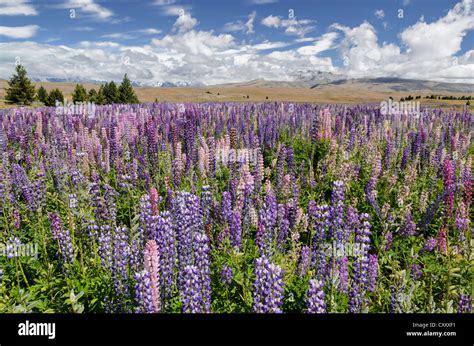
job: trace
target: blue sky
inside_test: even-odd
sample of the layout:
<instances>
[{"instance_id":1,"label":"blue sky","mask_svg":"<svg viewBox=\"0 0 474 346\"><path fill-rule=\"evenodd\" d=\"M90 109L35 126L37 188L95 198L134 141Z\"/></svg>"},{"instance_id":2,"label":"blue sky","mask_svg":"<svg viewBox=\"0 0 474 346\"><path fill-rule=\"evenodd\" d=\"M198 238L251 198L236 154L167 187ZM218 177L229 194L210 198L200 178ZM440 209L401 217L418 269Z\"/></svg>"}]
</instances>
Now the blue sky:
<instances>
[{"instance_id":1,"label":"blue sky","mask_svg":"<svg viewBox=\"0 0 474 346\"><path fill-rule=\"evenodd\" d=\"M126 71L132 79L148 84L170 81L198 82L208 84L243 81L260 78L279 80L293 80L306 71L321 71L344 75L350 78L388 76L474 83L474 0L387 0L383 1L317 0L292 1L278 0L237 0L231 1L203 0L187 1L181 0L56 0L50 1L0 0L0 78L8 78L18 60L26 66L31 76L37 78L76 78L106 80L120 80Z\"/></svg>"}]
</instances>

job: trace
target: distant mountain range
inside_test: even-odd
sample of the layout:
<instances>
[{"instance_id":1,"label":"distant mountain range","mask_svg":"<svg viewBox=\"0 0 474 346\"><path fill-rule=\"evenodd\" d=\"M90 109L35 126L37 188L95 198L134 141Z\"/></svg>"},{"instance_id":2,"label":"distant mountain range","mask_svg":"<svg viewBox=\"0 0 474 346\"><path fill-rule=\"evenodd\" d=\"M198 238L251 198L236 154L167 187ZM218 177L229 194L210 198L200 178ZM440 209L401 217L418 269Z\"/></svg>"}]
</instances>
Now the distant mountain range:
<instances>
[{"instance_id":1,"label":"distant mountain range","mask_svg":"<svg viewBox=\"0 0 474 346\"><path fill-rule=\"evenodd\" d=\"M294 79L290 81L281 81L258 79L244 82L220 84L216 85L206 85L202 83L186 82L171 82L167 81L159 82L133 82L133 86L138 87L153 87L164 88L187 87L249 87L272 88L290 88L321 89L344 88L351 89L356 88L369 91L387 92L436 93L446 92L451 93L459 93L474 94L474 84L438 82L425 80L406 79L393 77L347 79L342 75L329 72L306 70L301 70L296 72ZM76 78L67 79L61 78L31 78L34 82L80 83L102 84L108 81Z\"/></svg>"},{"instance_id":2,"label":"distant mountain range","mask_svg":"<svg viewBox=\"0 0 474 346\"><path fill-rule=\"evenodd\" d=\"M105 80L100 80L80 78L57 78L52 77L48 78L31 78L32 81L37 82L65 83L93 84L104 84L110 81ZM163 87L167 88L176 87L198 87L205 85L202 83L178 82L167 82L169 81L161 82L138 82L132 81L132 85L135 87ZM120 83L119 81L115 83Z\"/></svg>"},{"instance_id":3,"label":"distant mountain range","mask_svg":"<svg viewBox=\"0 0 474 346\"><path fill-rule=\"evenodd\" d=\"M448 92L465 93L470 94L474 93L474 84L462 83L451 83L431 81L421 80L407 79L388 77L382 78L372 78L346 79L338 80L326 83L319 83L311 86L312 89L330 86L358 87L370 90L385 91L402 91L411 92L418 91L423 92L432 91L433 93L440 92Z\"/></svg>"}]
</instances>

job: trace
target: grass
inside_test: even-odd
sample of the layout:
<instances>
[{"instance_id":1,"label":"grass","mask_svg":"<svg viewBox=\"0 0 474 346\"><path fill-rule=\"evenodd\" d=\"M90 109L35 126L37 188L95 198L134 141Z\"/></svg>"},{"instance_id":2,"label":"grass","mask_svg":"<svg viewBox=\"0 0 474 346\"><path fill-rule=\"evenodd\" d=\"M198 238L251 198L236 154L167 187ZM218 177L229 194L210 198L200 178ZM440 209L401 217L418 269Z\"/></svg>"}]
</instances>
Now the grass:
<instances>
[{"instance_id":1,"label":"grass","mask_svg":"<svg viewBox=\"0 0 474 346\"><path fill-rule=\"evenodd\" d=\"M337 103L351 104L362 103L379 103L392 97L395 101L410 94L406 91L398 92L376 91L346 86L327 86L314 89L283 87L269 87L243 86L226 86L163 88L143 87L135 88L138 97L141 102L152 102L156 99L160 102L271 102L278 101L320 103L332 104ZM66 99L71 100L76 83L64 83L34 82L36 89L43 85L48 92L55 88L59 88L63 93ZM457 111L461 111L466 101L456 100L442 100L420 99L421 106L432 106L446 108L454 107ZM0 108L9 108L10 106L5 104L4 100L7 84L6 80L0 80ZM92 88L98 89L99 85L87 83L83 86L88 90ZM414 92L411 94L429 95L432 91ZM446 93L446 95L460 96L464 93ZM474 110L474 105L470 105L470 111Z\"/></svg>"}]
</instances>

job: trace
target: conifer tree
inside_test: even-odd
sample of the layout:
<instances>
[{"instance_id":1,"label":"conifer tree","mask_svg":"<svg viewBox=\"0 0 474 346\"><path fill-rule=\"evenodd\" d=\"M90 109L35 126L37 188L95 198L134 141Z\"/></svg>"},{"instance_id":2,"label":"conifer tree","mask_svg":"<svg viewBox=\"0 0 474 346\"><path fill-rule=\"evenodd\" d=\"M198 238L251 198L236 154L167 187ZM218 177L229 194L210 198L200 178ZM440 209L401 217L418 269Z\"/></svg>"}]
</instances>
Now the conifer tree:
<instances>
[{"instance_id":1,"label":"conifer tree","mask_svg":"<svg viewBox=\"0 0 474 346\"><path fill-rule=\"evenodd\" d=\"M47 103L48 93L44 87L42 86L41 85L37 92L37 97L38 101L43 102L41 103L46 104Z\"/></svg>"},{"instance_id":2,"label":"conifer tree","mask_svg":"<svg viewBox=\"0 0 474 346\"><path fill-rule=\"evenodd\" d=\"M98 104L97 100L97 96L98 94L96 90L92 88L92 89L89 90L88 94L88 98L89 102L96 104Z\"/></svg>"},{"instance_id":3,"label":"conifer tree","mask_svg":"<svg viewBox=\"0 0 474 346\"><path fill-rule=\"evenodd\" d=\"M117 87L114 81L109 82L111 83L105 83L103 90L103 92L107 104L118 103L119 101L119 92Z\"/></svg>"},{"instance_id":4,"label":"conifer tree","mask_svg":"<svg viewBox=\"0 0 474 346\"><path fill-rule=\"evenodd\" d=\"M77 84L75 88L74 92L72 95L72 99L74 103L79 102L86 102L88 98L88 95L86 90L81 84Z\"/></svg>"},{"instance_id":5,"label":"conifer tree","mask_svg":"<svg viewBox=\"0 0 474 346\"><path fill-rule=\"evenodd\" d=\"M59 101L60 103L64 103L64 97L61 91L57 88L52 90L51 91L48 97L48 103L45 105L50 106L54 106L56 105L56 101Z\"/></svg>"},{"instance_id":6,"label":"conifer tree","mask_svg":"<svg viewBox=\"0 0 474 346\"><path fill-rule=\"evenodd\" d=\"M119 101L122 103L128 104L139 103L138 99L136 95L131 82L127 75L128 74L125 74L122 82L119 88Z\"/></svg>"},{"instance_id":7,"label":"conifer tree","mask_svg":"<svg viewBox=\"0 0 474 346\"><path fill-rule=\"evenodd\" d=\"M104 87L105 86L101 85L98 92L97 93L97 99L96 104L101 105L105 105L107 102L104 92Z\"/></svg>"},{"instance_id":8,"label":"conifer tree","mask_svg":"<svg viewBox=\"0 0 474 346\"><path fill-rule=\"evenodd\" d=\"M27 76L27 72L25 68L21 65L16 65L16 74L14 74L8 83L9 87L6 90L6 94L5 99L7 104L31 105L35 98L35 87Z\"/></svg>"}]
</instances>

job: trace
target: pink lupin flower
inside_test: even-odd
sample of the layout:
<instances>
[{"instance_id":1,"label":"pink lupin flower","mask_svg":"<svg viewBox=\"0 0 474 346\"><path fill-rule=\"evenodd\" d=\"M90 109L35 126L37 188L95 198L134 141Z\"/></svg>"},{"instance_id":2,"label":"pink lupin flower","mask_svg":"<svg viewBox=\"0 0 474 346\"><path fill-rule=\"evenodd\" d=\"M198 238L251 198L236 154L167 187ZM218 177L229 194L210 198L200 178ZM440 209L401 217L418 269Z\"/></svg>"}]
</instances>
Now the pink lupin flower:
<instances>
[{"instance_id":1,"label":"pink lupin flower","mask_svg":"<svg viewBox=\"0 0 474 346\"><path fill-rule=\"evenodd\" d=\"M454 178L454 169L452 161L448 159L445 159L443 167L444 181L445 198L446 214L446 218L450 218L453 213L454 197L454 189L455 185Z\"/></svg>"},{"instance_id":2,"label":"pink lupin flower","mask_svg":"<svg viewBox=\"0 0 474 346\"><path fill-rule=\"evenodd\" d=\"M149 191L151 207L153 216L158 214L158 193L155 187L150 187Z\"/></svg>"},{"instance_id":3,"label":"pink lupin flower","mask_svg":"<svg viewBox=\"0 0 474 346\"><path fill-rule=\"evenodd\" d=\"M157 243L152 239L146 243L144 257L144 265L146 272L148 272L150 276L152 295L152 300L154 308L154 312L160 312L161 308L160 296L159 275L159 270L160 266L159 261L159 255Z\"/></svg>"},{"instance_id":4,"label":"pink lupin flower","mask_svg":"<svg viewBox=\"0 0 474 346\"><path fill-rule=\"evenodd\" d=\"M447 248L447 243L446 238L447 236L446 231L446 230L443 226L438 233L437 237L438 245L440 252L446 254Z\"/></svg>"}]
</instances>

